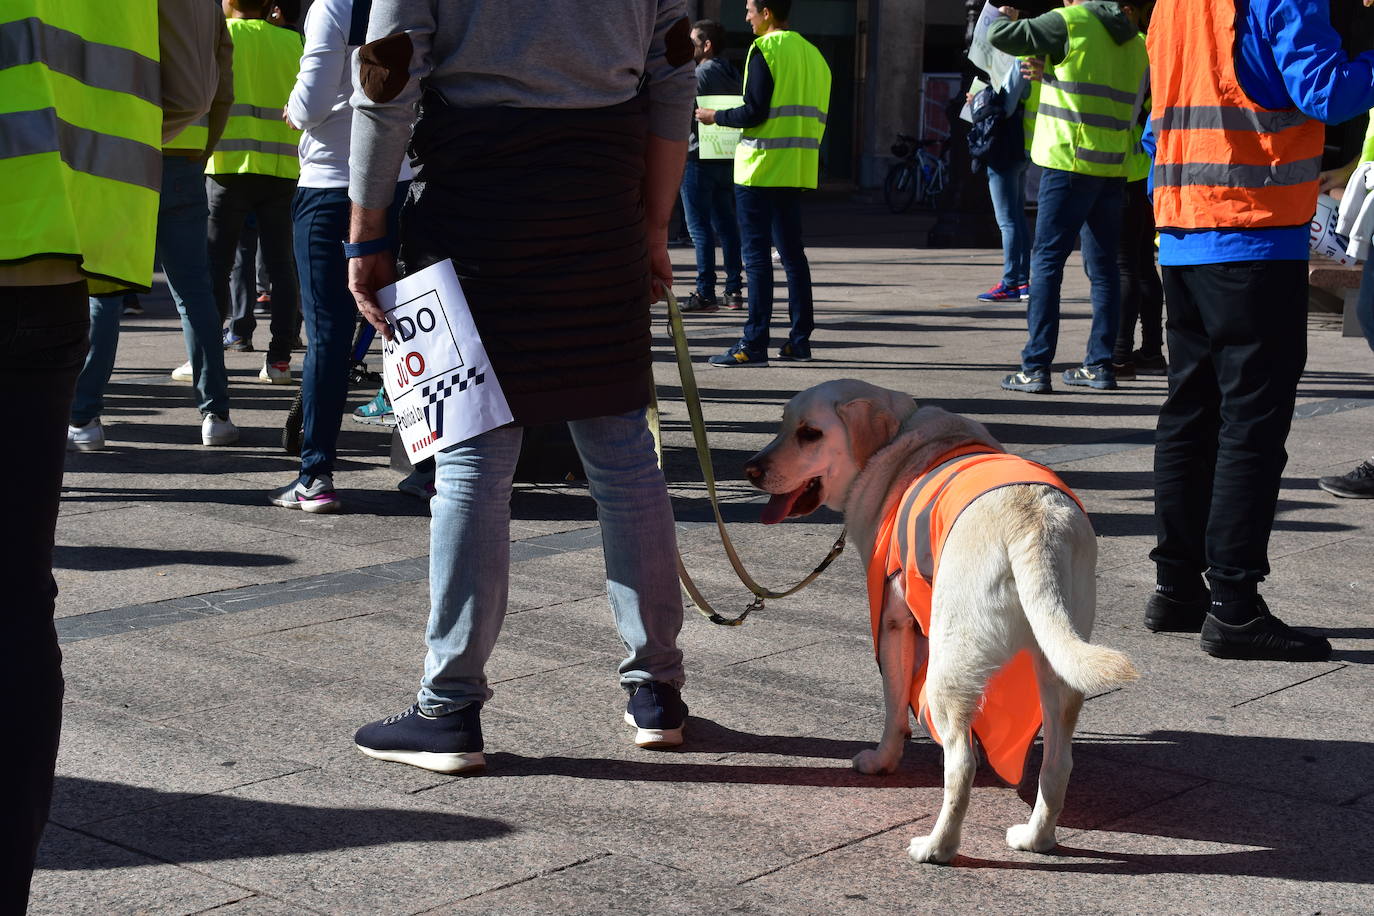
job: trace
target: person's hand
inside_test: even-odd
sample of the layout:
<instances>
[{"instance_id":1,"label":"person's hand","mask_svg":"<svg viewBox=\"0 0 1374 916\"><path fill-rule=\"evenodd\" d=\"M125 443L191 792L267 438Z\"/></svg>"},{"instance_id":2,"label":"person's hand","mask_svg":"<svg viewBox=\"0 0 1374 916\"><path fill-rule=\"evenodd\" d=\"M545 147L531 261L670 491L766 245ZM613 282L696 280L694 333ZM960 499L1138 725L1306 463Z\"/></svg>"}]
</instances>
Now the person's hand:
<instances>
[{"instance_id":1,"label":"person's hand","mask_svg":"<svg viewBox=\"0 0 1374 916\"><path fill-rule=\"evenodd\" d=\"M286 107L284 107L281 114L281 120L294 130L300 130L299 126L293 122Z\"/></svg>"},{"instance_id":2,"label":"person's hand","mask_svg":"<svg viewBox=\"0 0 1374 916\"><path fill-rule=\"evenodd\" d=\"M665 291L672 288L673 270L668 250L667 239L667 226L660 230L650 229L647 233L647 248L649 256L651 277L650 302L655 303L666 299Z\"/></svg>"},{"instance_id":3,"label":"person's hand","mask_svg":"<svg viewBox=\"0 0 1374 916\"><path fill-rule=\"evenodd\" d=\"M393 330L376 298L376 291L397 281L394 255L389 250L348 260L348 287L361 314L385 340L390 341L394 336Z\"/></svg>"},{"instance_id":4,"label":"person's hand","mask_svg":"<svg viewBox=\"0 0 1374 916\"><path fill-rule=\"evenodd\" d=\"M1332 193L1333 197L1339 198L1341 194L1334 192L1343 191L1353 173L1358 165L1358 158L1345 166L1319 173L1319 193ZM1374 0L1369 1L1374 4Z\"/></svg>"},{"instance_id":5,"label":"person's hand","mask_svg":"<svg viewBox=\"0 0 1374 916\"><path fill-rule=\"evenodd\" d=\"M1040 79L1043 74L1045 67L1045 62L1042 58L1034 57L1029 57L1020 60L1020 71L1023 78L1032 82Z\"/></svg>"},{"instance_id":6,"label":"person's hand","mask_svg":"<svg viewBox=\"0 0 1374 916\"><path fill-rule=\"evenodd\" d=\"M1001 14L1012 20L1018 19L1019 15L1019 11L1016 7L1010 6L1002 6L997 8Z\"/></svg>"},{"instance_id":7,"label":"person's hand","mask_svg":"<svg viewBox=\"0 0 1374 916\"><path fill-rule=\"evenodd\" d=\"M712 109L698 108L694 111L696 120L703 124L714 125L715 121L716 110Z\"/></svg>"}]
</instances>

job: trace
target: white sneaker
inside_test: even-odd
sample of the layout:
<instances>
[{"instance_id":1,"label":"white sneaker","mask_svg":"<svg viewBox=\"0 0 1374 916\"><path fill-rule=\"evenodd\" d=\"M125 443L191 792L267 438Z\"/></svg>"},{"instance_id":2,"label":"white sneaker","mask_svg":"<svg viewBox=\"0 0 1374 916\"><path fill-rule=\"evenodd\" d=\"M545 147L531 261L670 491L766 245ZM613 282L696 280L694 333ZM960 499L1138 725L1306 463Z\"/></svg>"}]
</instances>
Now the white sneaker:
<instances>
[{"instance_id":1,"label":"white sneaker","mask_svg":"<svg viewBox=\"0 0 1374 916\"><path fill-rule=\"evenodd\" d=\"M258 376L260 381L281 385L288 385L293 381L289 362L265 362Z\"/></svg>"},{"instance_id":2,"label":"white sneaker","mask_svg":"<svg viewBox=\"0 0 1374 916\"><path fill-rule=\"evenodd\" d=\"M189 360L182 365L172 371L171 376L173 380L185 382L190 382L194 381L194 377L192 364Z\"/></svg>"},{"instance_id":3,"label":"white sneaker","mask_svg":"<svg viewBox=\"0 0 1374 916\"><path fill-rule=\"evenodd\" d=\"M100 419L98 416L82 426L68 426L67 450L91 451L103 448L105 444L105 437Z\"/></svg>"},{"instance_id":4,"label":"white sneaker","mask_svg":"<svg viewBox=\"0 0 1374 916\"><path fill-rule=\"evenodd\" d=\"M202 441L205 446L221 446L234 444L239 440L240 434L239 429L227 418L222 418L215 414L211 413L205 415L202 425Z\"/></svg>"}]
</instances>

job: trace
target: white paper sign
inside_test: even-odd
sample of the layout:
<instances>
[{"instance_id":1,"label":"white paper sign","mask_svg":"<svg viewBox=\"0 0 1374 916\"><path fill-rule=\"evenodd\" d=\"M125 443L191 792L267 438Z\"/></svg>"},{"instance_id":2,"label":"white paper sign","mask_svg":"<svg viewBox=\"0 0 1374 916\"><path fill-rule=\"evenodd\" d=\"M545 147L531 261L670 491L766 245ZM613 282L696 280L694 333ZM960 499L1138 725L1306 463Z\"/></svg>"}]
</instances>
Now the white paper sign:
<instances>
[{"instance_id":1,"label":"white paper sign","mask_svg":"<svg viewBox=\"0 0 1374 916\"><path fill-rule=\"evenodd\" d=\"M992 2L986 2L975 25L971 44L967 56L971 63L988 75L990 85L1001 90L1006 86L1009 73L1019 66L1016 58L993 47L988 41L987 36L990 25L994 21L1006 18Z\"/></svg>"},{"instance_id":2,"label":"white paper sign","mask_svg":"<svg viewBox=\"0 0 1374 916\"><path fill-rule=\"evenodd\" d=\"M394 332L394 339L383 343L384 384L395 411L397 426L412 464L429 457L443 449L511 422L513 417L485 351L451 261L445 260L408 276L377 292L377 298Z\"/></svg>"},{"instance_id":3,"label":"white paper sign","mask_svg":"<svg viewBox=\"0 0 1374 916\"><path fill-rule=\"evenodd\" d=\"M1343 266L1349 266L1357 263L1357 259L1349 255L1346 250L1350 243L1349 239L1337 233L1338 209L1339 203L1328 195L1322 194L1318 197L1317 208L1309 227L1309 240L1311 251L1328 258Z\"/></svg>"}]
</instances>

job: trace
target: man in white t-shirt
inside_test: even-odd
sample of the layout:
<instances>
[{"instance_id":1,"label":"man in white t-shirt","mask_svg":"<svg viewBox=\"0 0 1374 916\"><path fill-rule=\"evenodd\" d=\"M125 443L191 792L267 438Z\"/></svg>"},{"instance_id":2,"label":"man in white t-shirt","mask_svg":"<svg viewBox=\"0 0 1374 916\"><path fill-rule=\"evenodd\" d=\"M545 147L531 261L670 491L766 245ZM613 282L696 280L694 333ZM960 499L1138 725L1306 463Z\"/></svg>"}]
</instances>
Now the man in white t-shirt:
<instances>
[{"instance_id":1,"label":"man in white t-shirt","mask_svg":"<svg viewBox=\"0 0 1374 916\"><path fill-rule=\"evenodd\" d=\"M347 266L342 246L348 231L349 203L348 193L353 51L364 42L372 0L317 0L305 16L305 45L298 76L285 110L285 117L302 131L300 146L301 172L292 206L295 256L300 285L300 302L308 343L301 380L303 406L301 468L297 480L269 494L272 504L314 512L338 512L342 506L332 480L337 441L348 391L348 366L357 318L356 306L347 286ZM410 165L403 161L390 214L390 234L395 238L395 218L411 177Z\"/></svg>"}]
</instances>

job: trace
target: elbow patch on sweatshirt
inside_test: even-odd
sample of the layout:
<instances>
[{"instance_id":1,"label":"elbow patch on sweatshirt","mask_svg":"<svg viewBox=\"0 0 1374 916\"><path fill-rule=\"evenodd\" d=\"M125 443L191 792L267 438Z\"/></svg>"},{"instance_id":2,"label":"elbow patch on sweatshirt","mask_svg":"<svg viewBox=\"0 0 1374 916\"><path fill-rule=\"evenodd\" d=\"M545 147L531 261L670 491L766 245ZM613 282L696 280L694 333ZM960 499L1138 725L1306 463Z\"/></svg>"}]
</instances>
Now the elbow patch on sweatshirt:
<instances>
[{"instance_id":1,"label":"elbow patch on sweatshirt","mask_svg":"<svg viewBox=\"0 0 1374 916\"><path fill-rule=\"evenodd\" d=\"M668 64L675 68L684 65L693 59L694 53L694 47L691 38L691 24L687 17L683 17L673 24L665 34L665 58Z\"/></svg>"},{"instance_id":2,"label":"elbow patch on sweatshirt","mask_svg":"<svg viewBox=\"0 0 1374 916\"><path fill-rule=\"evenodd\" d=\"M379 103L389 102L396 98L405 87L409 79L413 46L408 34L403 32L390 35L361 46L358 51L359 59L359 78L362 90L371 101Z\"/></svg>"}]
</instances>

